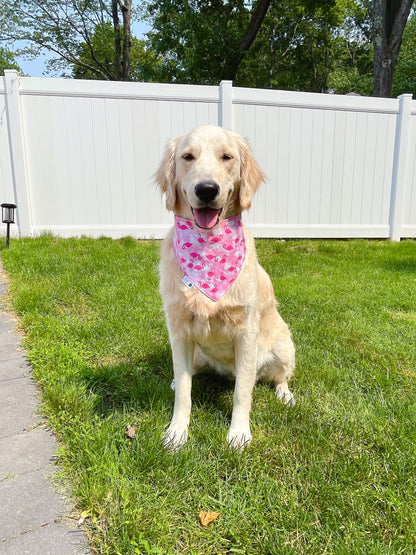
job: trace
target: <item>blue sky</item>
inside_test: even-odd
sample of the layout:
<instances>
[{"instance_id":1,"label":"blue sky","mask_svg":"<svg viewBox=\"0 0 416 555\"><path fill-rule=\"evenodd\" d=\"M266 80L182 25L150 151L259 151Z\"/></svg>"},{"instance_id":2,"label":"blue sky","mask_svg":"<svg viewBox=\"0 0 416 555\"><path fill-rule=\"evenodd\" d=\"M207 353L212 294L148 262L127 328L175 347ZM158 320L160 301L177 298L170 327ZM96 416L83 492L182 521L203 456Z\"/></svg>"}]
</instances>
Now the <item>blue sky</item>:
<instances>
[{"instance_id":1,"label":"blue sky","mask_svg":"<svg viewBox=\"0 0 416 555\"><path fill-rule=\"evenodd\" d=\"M55 75L45 74L46 64L48 58L48 54L46 53L41 55L35 59L31 60L26 60L22 57L17 57L16 60L18 63L24 74L33 77L52 77ZM146 23L142 22L134 22L132 25L132 32L137 38L141 38L149 29L149 27Z\"/></svg>"}]
</instances>

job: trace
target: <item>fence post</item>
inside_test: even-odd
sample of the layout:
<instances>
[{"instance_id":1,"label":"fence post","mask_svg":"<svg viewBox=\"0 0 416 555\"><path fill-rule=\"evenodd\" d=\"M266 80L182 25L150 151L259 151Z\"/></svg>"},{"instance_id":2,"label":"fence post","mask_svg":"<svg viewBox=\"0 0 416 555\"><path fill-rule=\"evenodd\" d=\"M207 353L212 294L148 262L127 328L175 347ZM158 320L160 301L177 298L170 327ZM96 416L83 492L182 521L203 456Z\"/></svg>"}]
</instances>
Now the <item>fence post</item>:
<instances>
[{"instance_id":1,"label":"fence post","mask_svg":"<svg viewBox=\"0 0 416 555\"><path fill-rule=\"evenodd\" d=\"M232 85L232 81L226 80L220 81L219 94L219 125L229 130L233 130L232 98L233 96Z\"/></svg>"},{"instance_id":2,"label":"fence post","mask_svg":"<svg viewBox=\"0 0 416 555\"><path fill-rule=\"evenodd\" d=\"M19 94L19 82L20 76L16 70L4 70L5 94L10 150L12 176L15 195L15 202L17 206L16 214L19 234L27 236L32 234L32 225L30 199L28 186L29 182L27 172L27 166L25 153L23 129L21 108Z\"/></svg>"},{"instance_id":3,"label":"fence post","mask_svg":"<svg viewBox=\"0 0 416 555\"><path fill-rule=\"evenodd\" d=\"M403 215L403 207L407 177L410 123L412 94L404 94L398 97L399 101L399 110L397 118L395 140L393 166L391 191L389 223L390 233L390 239L393 241L400 241Z\"/></svg>"}]
</instances>

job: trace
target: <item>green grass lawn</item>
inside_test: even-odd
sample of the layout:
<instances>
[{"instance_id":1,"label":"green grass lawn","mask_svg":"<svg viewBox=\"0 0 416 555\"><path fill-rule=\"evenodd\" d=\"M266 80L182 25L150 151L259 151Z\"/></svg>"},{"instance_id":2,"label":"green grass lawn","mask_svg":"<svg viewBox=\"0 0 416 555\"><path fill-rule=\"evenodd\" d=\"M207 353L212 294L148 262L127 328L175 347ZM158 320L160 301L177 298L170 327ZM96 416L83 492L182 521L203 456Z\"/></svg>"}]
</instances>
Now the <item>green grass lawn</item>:
<instances>
[{"instance_id":1,"label":"green grass lawn","mask_svg":"<svg viewBox=\"0 0 416 555\"><path fill-rule=\"evenodd\" d=\"M186 554L411 554L416 550L416 242L338 241L257 241L259 259L272 278L282 315L291 327L297 350L297 368L291 387L298 404L290 409L277 402L269 385L256 386L252 414L253 444L242 453L228 449L225 438L231 415L233 387L216 378L195 378L189 443L175 455L163 450L161 439L173 407L171 354L158 291L158 243L103 239L60 239L44 236L34 239L13 240L9 250L2 249L3 264L12 281L6 304L18 313L35 378L43 392L43 410L60 441L59 457L62 480L69 484L78 512L89 512L86 522L94 552L106 554L167 553ZM198 521L199 510L220 511L220 516L205 529ZM136 425L136 438L130 439L125 432L126 425Z\"/></svg>"}]
</instances>

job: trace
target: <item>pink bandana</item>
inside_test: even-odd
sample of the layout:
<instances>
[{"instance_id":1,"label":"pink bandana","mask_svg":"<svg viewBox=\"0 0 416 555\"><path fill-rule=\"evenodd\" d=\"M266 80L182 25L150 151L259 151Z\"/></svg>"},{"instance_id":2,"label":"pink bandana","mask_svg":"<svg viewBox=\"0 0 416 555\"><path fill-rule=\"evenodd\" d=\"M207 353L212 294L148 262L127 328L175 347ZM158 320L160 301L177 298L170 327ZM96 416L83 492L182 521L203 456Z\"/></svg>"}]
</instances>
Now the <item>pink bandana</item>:
<instances>
[{"instance_id":1,"label":"pink bandana","mask_svg":"<svg viewBox=\"0 0 416 555\"><path fill-rule=\"evenodd\" d=\"M245 260L246 248L243 228L240 215L220 222L213 228L207 230L199 228L190 220L175 216L175 223L174 246L178 261L185 275L182 281L190 288L194 285L213 301L218 301L227 291L238 275Z\"/></svg>"}]
</instances>

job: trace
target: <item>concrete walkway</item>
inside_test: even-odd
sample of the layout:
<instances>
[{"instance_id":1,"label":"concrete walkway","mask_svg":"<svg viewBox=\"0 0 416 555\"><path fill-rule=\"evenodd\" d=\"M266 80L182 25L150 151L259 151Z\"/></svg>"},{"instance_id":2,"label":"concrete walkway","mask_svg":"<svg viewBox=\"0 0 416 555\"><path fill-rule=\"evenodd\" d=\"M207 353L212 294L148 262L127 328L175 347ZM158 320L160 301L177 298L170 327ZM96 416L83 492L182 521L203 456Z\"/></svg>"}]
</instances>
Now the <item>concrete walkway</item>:
<instances>
[{"instance_id":1,"label":"concrete walkway","mask_svg":"<svg viewBox=\"0 0 416 555\"><path fill-rule=\"evenodd\" d=\"M36 386L30 376L31 372L30 367L20 346L20 338L14 330L15 325L8 314L0 312L0 555L85 555L90 553L85 533L76 527L76 522L64 517L71 512L71 507L63 496L52 487L51 479L56 469L53 463L56 443L51 431L44 426L38 411L39 400ZM7 292L7 285L0 274L0 298Z\"/></svg>"}]
</instances>

